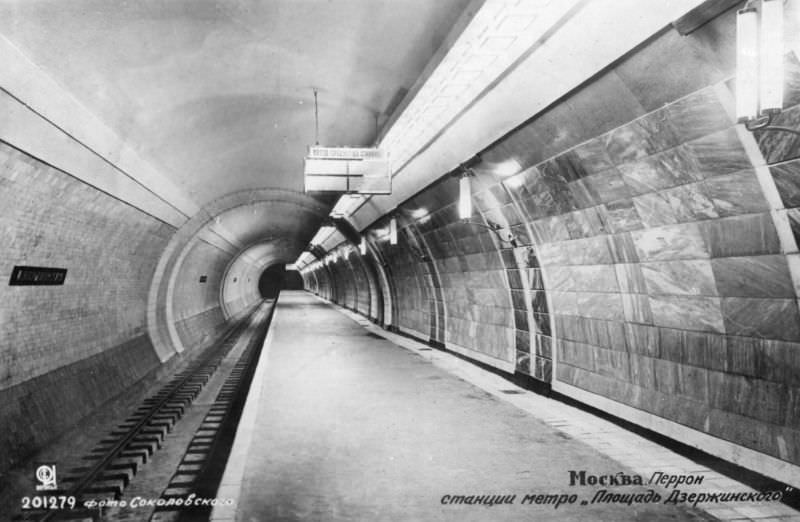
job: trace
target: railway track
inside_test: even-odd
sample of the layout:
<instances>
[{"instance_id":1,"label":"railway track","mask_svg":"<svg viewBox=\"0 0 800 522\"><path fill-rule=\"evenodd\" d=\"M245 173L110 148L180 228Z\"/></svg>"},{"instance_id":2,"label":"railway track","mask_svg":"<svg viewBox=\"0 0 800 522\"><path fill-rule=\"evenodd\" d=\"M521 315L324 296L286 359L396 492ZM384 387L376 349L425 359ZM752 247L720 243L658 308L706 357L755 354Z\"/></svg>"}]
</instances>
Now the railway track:
<instances>
[{"instance_id":1,"label":"railway track","mask_svg":"<svg viewBox=\"0 0 800 522\"><path fill-rule=\"evenodd\" d=\"M274 310L274 302L264 304L225 335L223 339L208 349L183 371L177 373L153 395L144 400L134 412L96 444L94 448L82 458L87 465L71 469L65 476L59 478L59 490L47 492L49 497L71 499L64 505L59 505L57 509L28 509L13 519L21 521L72 521L103 520L104 507L120 500L126 487L162 446L164 440L194 401L231 351L243 336L249 336L246 346L192 440L168 487L161 496L164 501L179 495L201 494L212 497L221 474L227 454L225 435L234 433L238 416ZM153 520L178 520L182 511L168 510L161 515L154 515Z\"/></svg>"}]
</instances>

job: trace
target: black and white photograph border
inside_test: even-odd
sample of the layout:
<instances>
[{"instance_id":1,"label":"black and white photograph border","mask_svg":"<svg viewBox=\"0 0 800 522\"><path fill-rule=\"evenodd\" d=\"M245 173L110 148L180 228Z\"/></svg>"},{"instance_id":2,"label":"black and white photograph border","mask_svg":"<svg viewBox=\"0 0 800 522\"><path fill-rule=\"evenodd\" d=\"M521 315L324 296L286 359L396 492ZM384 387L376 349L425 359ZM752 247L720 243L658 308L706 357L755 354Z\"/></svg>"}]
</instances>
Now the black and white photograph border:
<instances>
[{"instance_id":1,"label":"black and white photograph border","mask_svg":"<svg viewBox=\"0 0 800 522\"><path fill-rule=\"evenodd\" d=\"M0 521L365 521L697 520L800 521L800 0L0 0L0 476Z\"/></svg>"}]
</instances>

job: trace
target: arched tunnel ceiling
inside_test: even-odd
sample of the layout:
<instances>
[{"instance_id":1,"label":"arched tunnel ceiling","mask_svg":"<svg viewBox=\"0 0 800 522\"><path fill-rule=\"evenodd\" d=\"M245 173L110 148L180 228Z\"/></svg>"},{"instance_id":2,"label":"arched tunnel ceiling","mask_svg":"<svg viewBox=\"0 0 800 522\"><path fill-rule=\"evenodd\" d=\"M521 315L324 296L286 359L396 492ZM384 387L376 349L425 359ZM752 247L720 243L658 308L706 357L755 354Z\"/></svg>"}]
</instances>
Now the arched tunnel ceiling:
<instances>
[{"instance_id":1,"label":"arched tunnel ceiling","mask_svg":"<svg viewBox=\"0 0 800 522\"><path fill-rule=\"evenodd\" d=\"M100 119L201 206L225 194L246 189L272 187L303 190L302 159L315 134L313 88L319 89L320 143L331 145L370 145L396 94L410 88L470 0L351 0L347 1L243 0L221 2L208 0L0 0L0 33Z\"/></svg>"},{"instance_id":2,"label":"arched tunnel ceiling","mask_svg":"<svg viewBox=\"0 0 800 522\"><path fill-rule=\"evenodd\" d=\"M270 245L272 257L278 262L290 263L299 255L327 214L327 207L311 196L298 192L275 189L261 189L236 192L218 199L206 206L194 220L194 226L187 225L186 233L213 242L215 238L223 238L241 254L246 255L249 261L258 261L246 251L252 247L266 244Z\"/></svg>"}]
</instances>

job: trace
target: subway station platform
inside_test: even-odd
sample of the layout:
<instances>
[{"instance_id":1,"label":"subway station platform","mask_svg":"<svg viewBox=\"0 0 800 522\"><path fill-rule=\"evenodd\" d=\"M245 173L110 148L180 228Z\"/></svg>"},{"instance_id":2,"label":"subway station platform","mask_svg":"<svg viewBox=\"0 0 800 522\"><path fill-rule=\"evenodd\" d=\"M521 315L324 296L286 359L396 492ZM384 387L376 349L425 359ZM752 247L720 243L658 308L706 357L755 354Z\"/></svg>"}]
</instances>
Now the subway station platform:
<instances>
[{"instance_id":1,"label":"subway station platform","mask_svg":"<svg viewBox=\"0 0 800 522\"><path fill-rule=\"evenodd\" d=\"M217 497L234 500L230 506L215 508L211 520L330 521L649 520L800 520L800 513L777 501L680 502L701 494L747 495L754 490L615 425L585 412L525 390L470 363L407 338L385 332L360 317L303 292L283 292L280 298ZM673 477L686 477L686 484L666 483ZM624 485L629 480L643 485Z\"/></svg>"}]
</instances>

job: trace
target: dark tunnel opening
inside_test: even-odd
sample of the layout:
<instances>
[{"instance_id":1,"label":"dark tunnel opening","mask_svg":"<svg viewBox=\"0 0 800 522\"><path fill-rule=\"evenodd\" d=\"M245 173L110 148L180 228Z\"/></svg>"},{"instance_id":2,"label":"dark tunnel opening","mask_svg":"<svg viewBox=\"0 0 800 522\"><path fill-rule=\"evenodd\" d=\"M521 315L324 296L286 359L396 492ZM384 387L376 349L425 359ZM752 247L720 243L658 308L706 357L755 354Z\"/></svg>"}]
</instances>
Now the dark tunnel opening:
<instances>
[{"instance_id":1,"label":"dark tunnel opening","mask_svg":"<svg viewBox=\"0 0 800 522\"><path fill-rule=\"evenodd\" d=\"M284 284L283 289L288 290L304 290L304 285L302 277L298 270L286 270Z\"/></svg>"},{"instance_id":2,"label":"dark tunnel opening","mask_svg":"<svg viewBox=\"0 0 800 522\"><path fill-rule=\"evenodd\" d=\"M286 272L284 264L274 264L265 269L259 278L258 285L259 292L262 298L269 299L275 299L283 288L286 280Z\"/></svg>"}]
</instances>

